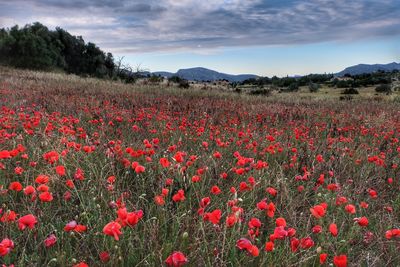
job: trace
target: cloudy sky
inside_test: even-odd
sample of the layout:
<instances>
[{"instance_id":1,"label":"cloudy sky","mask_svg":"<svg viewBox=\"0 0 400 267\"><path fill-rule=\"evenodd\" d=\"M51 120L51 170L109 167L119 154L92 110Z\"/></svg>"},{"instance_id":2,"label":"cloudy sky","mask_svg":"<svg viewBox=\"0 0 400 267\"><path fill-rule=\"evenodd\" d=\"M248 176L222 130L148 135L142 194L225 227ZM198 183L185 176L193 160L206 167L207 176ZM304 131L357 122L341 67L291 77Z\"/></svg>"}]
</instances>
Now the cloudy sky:
<instances>
[{"instance_id":1,"label":"cloudy sky","mask_svg":"<svg viewBox=\"0 0 400 267\"><path fill-rule=\"evenodd\" d=\"M81 35L85 40L94 42L104 50L124 59L133 66L139 65L152 71L162 70L175 72L179 68L200 66L230 73L253 73L261 75L278 76L339 71L347 66L362 63L379 63L400 62L400 0L157 0L0 0L0 27L10 27L16 24L21 26L38 21L51 28L59 26L75 35Z\"/></svg>"}]
</instances>

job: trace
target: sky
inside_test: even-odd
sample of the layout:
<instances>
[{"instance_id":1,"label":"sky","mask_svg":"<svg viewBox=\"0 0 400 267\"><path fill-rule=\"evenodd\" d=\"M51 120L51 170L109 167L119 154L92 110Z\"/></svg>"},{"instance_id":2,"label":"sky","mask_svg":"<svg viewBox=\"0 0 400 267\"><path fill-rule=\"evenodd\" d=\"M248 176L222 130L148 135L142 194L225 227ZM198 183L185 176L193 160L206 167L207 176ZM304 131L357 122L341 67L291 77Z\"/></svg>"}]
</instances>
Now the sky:
<instances>
[{"instance_id":1,"label":"sky","mask_svg":"<svg viewBox=\"0 0 400 267\"><path fill-rule=\"evenodd\" d=\"M400 0L193 0L0 0L0 27L11 27L17 24L21 26L38 21L52 29L58 26L73 34L82 36L85 40L96 43L102 50L113 53L116 58L122 58L125 63L151 71L169 71L174 72L181 68L204 67L231 74L250 73L265 76L305 75L311 73L330 73L340 71L346 67L362 63L370 64L381 63L400 62Z\"/></svg>"}]
</instances>

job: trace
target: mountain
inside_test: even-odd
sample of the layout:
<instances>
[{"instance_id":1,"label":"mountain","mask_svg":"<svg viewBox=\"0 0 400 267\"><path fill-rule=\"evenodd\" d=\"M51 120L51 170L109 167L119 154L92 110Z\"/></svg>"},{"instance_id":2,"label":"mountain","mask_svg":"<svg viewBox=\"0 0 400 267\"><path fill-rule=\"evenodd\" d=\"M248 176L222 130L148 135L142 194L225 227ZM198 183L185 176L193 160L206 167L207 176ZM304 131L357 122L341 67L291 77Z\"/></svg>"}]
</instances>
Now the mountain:
<instances>
[{"instance_id":1,"label":"mountain","mask_svg":"<svg viewBox=\"0 0 400 267\"><path fill-rule=\"evenodd\" d=\"M165 77L169 78L177 74L175 74L175 73L163 71L158 71L156 72L152 72L153 75Z\"/></svg>"},{"instance_id":2,"label":"mountain","mask_svg":"<svg viewBox=\"0 0 400 267\"><path fill-rule=\"evenodd\" d=\"M179 69L176 73L164 72L161 71L157 72L153 72L153 74L163 76L168 78L175 75L187 80L206 81L227 80L231 82L239 82L251 78L257 78L257 75L249 74L244 74L234 75L222 73L212 70L200 67L195 67L197 68Z\"/></svg>"},{"instance_id":3,"label":"mountain","mask_svg":"<svg viewBox=\"0 0 400 267\"><path fill-rule=\"evenodd\" d=\"M371 73L375 72L379 70L390 71L388 72L395 70L400 70L400 63L392 62L393 63L385 64L360 64L353 66L345 68L343 71L337 73L336 76L343 76L346 74L356 75L366 73Z\"/></svg>"}]
</instances>

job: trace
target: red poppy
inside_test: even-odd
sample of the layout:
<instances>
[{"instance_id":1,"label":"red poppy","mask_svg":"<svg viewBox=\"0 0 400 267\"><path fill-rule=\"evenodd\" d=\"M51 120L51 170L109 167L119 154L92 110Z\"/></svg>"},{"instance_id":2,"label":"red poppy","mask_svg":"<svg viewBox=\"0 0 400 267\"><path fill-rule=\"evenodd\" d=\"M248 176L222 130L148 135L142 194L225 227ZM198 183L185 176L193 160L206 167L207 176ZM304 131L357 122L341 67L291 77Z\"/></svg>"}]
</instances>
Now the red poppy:
<instances>
[{"instance_id":1,"label":"red poppy","mask_svg":"<svg viewBox=\"0 0 400 267\"><path fill-rule=\"evenodd\" d=\"M349 213L352 214L356 213L356 209L354 205L349 204L345 206L345 210Z\"/></svg>"},{"instance_id":2,"label":"red poppy","mask_svg":"<svg viewBox=\"0 0 400 267\"><path fill-rule=\"evenodd\" d=\"M275 204L272 202L268 204L267 211L267 216L271 218L274 217L276 209Z\"/></svg>"},{"instance_id":3,"label":"red poppy","mask_svg":"<svg viewBox=\"0 0 400 267\"><path fill-rule=\"evenodd\" d=\"M168 257L165 261L165 263L169 266L175 267L179 267L185 265L188 261L188 260L185 255L181 252L180 251L176 251L169 255Z\"/></svg>"},{"instance_id":4,"label":"red poppy","mask_svg":"<svg viewBox=\"0 0 400 267\"><path fill-rule=\"evenodd\" d=\"M104 263L108 262L110 259L110 255L107 251L103 251L101 252L100 252L99 256L100 260Z\"/></svg>"},{"instance_id":5,"label":"red poppy","mask_svg":"<svg viewBox=\"0 0 400 267\"><path fill-rule=\"evenodd\" d=\"M333 223L329 225L329 230L332 236L336 237L338 235L338 231L337 226L335 223Z\"/></svg>"},{"instance_id":6,"label":"red poppy","mask_svg":"<svg viewBox=\"0 0 400 267\"><path fill-rule=\"evenodd\" d=\"M345 255L341 255L337 256L334 256L334 258L333 262L336 267L347 267L347 256Z\"/></svg>"},{"instance_id":7,"label":"red poppy","mask_svg":"<svg viewBox=\"0 0 400 267\"><path fill-rule=\"evenodd\" d=\"M162 166L162 167L166 168L170 166L170 163L167 158L160 158L160 159L159 161Z\"/></svg>"},{"instance_id":8,"label":"red poppy","mask_svg":"<svg viewBox=\"0 0 400 267\"><path fill-rule=\"evenodd\" d=\"M180 202L185 200L184 190L180 189L172 198L173 201L176 202Z\"/></svg>"},{"instance_id":9,"label":"red poppy","mask_svg":"<svg viewBox=\"0 0 400 267\"><path fill-rule=\"evenodd\" d=\"M45 192L44 192L40 194L39 195L39 199L43 202L51 202L53 199L53 197L51 193L47 191Z\"/></svg>"},{"instance_id":10,"label":"red poppy","mask_svg":"<svg viewBox=\"0 0 400 267\"><path fill-rule=\"evenodd\" d=\"M120 229L123 227L117 222L112 221L104 226L103 231L104 234L114 237L118 242L119 238L119 237L122 233Z\"/></svg>"},{"instance_id":11,"label":"red poppy","mask_svg":"<svg viewBox=\"0 0 400 267\"><path fill-rule=\"evenodd\" d=\"M324 253L323 253L319 255L319 260L321 265L325 263L327 259L328 254Z\"/></svg>"},{"instance_id":12,"label":"red poppy","mask_svg":"<svg viewBox=\"0 0 400 267\"><path fill-rule=\"evenodd\" d=\"M65 167L60 165L61 166L58 166L54 169L56 169L56 173L61 176L64 176L66 174L66 170Z\"/></svg>"},{"instance_id":13,"label":"red poppy","mask_svg":"<svg viewBox=\"0 0 400 267\"><path fill-rule=\"evenodd\" d=\"M26 195L30 195L35 193L35 188L33 186L29 185L30 186L26 186L24 189L24 194Z\"/></svg>"},{"instance_id":14,"label":"red poppy","mask_svg":"<svg viewBox=\"0 0 400 267\"><path fill-rule=\"evenodd\" d=\"M41 184L47 184L49 181L49 177L45 175L40 174L35 180L36 183Z\"/></svg>"},{"instance_id":15,"label":"red poppy","mask_svg":"<svg viewBox=\"0 0 400 267\"><path fill-rule=\"evenodd\" d=\"M24 230L26 228L33 229L35 225L37 222L37 220L35 216L31 214L29 214L24 216L23 216L18 219L18 226L20 230Z\"/></svg>"},{"instance_id":16,"label":"red poppy","mask_svg":"<svg viewBox=\"0 0 400 267\"><path fill-rule=\"evenodd\" d=\"M303 238L300 240L300 244L301 248L306 249L308 249L314 246L314 242L311 237L305 237L307 238Z\"/></svg>"},{"instance_id":17,"label":"red poppy","mask_svg":"<svg viewBox=\"0 0 400 267\"><path fill-rule=\"evenodd\" d=\"M362 217L360 218L355 218L355 220L360 226L364 227L368 226L369 222L367 218L366 217Z\"/></svg>"},{"instance_id":18,"label":"red poppy","mask_svg":"<svg viewBox=\"0 0 400 267\"><path fill-rule=\"evenodd\" d=\"M219 222L221 218L222 211L219 209L217 209L211 212L207 213L204 214L203 218L205 221L209 221L215 225L220 223Z\"/></svg>"},{"instance_id":19,"label":"red poppy","mask_svg":"<svg viewBox=\"0 0 400 267\"><path fill-rule=\"evenodd\" d=\"M14 244L13 241L7 238L4 238L0 243L0 256L4 257L5 256L10 253L10 251L14 248Z\"/></svg>"},{"instance_id":20,"label":"red poppy","mask_svg":"<svg viewBox=\"0 0 400 267\"><path fill-rule=\"evenodd\" d=\"M57 240L56 236L53 234L51 234L51 235L47 237L44 241L45 247L50 247L56 244Z\"/></svg>"},{"instance_id":21,"label":"red poppy","mask_svg":"<svg viewBox=\"0 0 400 267\"><path fill-rule=\"evenodd\" d=\"M15 191L18 192L22 190L23 188L22 184L19 182L11 182L9 186L9 190Z\"/></svg>"},{"instance_id":22,"label":"red poppy","mask_svg":"<svg viewBox=\"0 0 400 267\"><path fill-rule=\"evenodd\" d=\"M274 243L270 241L266 242L265 246L265 250L269 252L274 250Z\"/></svg>"},{"instance_id":23,"label":"red poppy","mask_svg":"<svg viewBox=\"0 0 400 267\"><path fill-rule=\"evenodd\" d=\"M213 186L211 189L211 193L215 195L217 195L221 193L222 192L218 186Z\"/></svg>"},{"instance_id":24,"label":"red poppy","mask_svg":"<svg viewBox=\"0 0 400 267\"><path fill-rule=\"evenodd\" d=\"M311 213L314 217L318 219L324 217L326 212L326 208L324 206L320 205L317 205L311 208L310 209Z\"/></svg>"}]
</instances>

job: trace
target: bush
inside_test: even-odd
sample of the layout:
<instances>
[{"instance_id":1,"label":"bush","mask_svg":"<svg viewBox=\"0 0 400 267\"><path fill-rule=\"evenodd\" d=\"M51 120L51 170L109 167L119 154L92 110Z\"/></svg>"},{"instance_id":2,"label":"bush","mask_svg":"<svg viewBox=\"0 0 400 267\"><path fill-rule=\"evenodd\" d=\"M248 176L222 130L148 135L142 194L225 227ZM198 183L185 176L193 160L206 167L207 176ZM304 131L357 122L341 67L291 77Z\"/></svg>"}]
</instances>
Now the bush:
<instances>
[{"instance_id":1,"label":"bush","mask_svg":"<svg viewBox=\"0 0 400 267\"><path fill-rule=\"evenodd\" d=\"M310 92L318 92L320 88L320 85L316 83L311 83L310 82L309 87Z\"/></svg>"},{"instance_id":2,"label":"bush","mask_svg":"<svg viewBox=\"0 0 400 267\"><path fill-rule=\"evenodd\" d=\"M348 95L355 94L359 94L358 90L354 88L348 88L344 89L341 93L342 94Z\"/></svg>"},{"instance_id":3,"label":"bush","mask_svg":"<svg viewBox=\"0 0 400 267\"><path fill-rule=\"evenodd\" d=\"M263 95L267 96L271 95L271 90L269 89L261 88L257 88L259 89L251 90L249 93L249 94L254 95Z\"/></svg>"},{"instance_id":4,"label":"bush","mask_svg":"<svg viewBox=\"0 0 400 267\"><path fill-rule=\"evenodd\" d=\"M188 81L184 79L182 79L178 84L179 88L181 88L188 89L190 86Z\"/></svg>"},{"instance_id":5,"label":"bush","mask_svg":"<svg viewBox=\"0 0 400 267\"><path fill-rule=\"evenodd\" d=\"M286 91L293 92L297 92L299 90L299 86L298 83L292 83L287 87Z\"/></svg>"},{"instance_id":6,"label":"bush","mask_svg":"<svg viewBox=\"0 0 400 267\"><path fill-rule=\"evenodd\" d=\"M349 101L353 99L353 96L351 95L344 95L346 96L341 96L340 95L339 100L345 100Z\"/></svg>"},{"instance_id":7,"label":"bush","mask_svg":"<svg viewBox=\"0 0 400 267\"><path fill-rule=\"evenodd\" d=\"M382 85L378 85L375 89L376 92L379 93L383 93L390 94L392 92L391 87L389 84L380 84Z\"/></svg>"}]
</instances>

